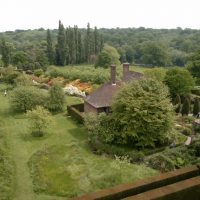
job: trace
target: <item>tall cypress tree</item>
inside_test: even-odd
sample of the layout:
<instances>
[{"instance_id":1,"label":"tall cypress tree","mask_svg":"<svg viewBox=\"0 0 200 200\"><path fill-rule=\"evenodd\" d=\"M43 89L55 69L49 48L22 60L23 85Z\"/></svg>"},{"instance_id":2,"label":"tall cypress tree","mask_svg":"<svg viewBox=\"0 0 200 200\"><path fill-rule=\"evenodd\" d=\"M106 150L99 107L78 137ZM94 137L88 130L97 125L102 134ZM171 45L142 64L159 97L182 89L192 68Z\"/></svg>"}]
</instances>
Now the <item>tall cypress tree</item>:
<instances>
[{"instance_id":1,"label":"tall cypress tree","mask_svg":"<svg viewBox=\"0 0 200 200\"><path fill-rule=\"evenodd\" d=\"M87 26L87 30L85 40L85 58L88 63L89 63L91 51L91 41L90 43L91 37L91 32L90 25L88 22Z\"/></svg>"},{"instance_id":2,"label":"tall cypress tree","mask_svg":"<svg viewBox=\"0 0 200 200\"><path fill-rule=\"evenodd\" d=\"M188 115L190 111L190 102L188 98L186 97L183 104L181 112L182 115Z\"/></svg>"},{"instance_id":3,"label":"tall cypress tree","mask_svg":"<svg viewBox=\"0 0 200 200\"><path fill-rule=\"evenodd\" d=\"M78 30L78 40L77 55L77 63L81 63L82 61L82 54L83 56L82 48L83 50L82 43L82 38L80 30Z\"/></svg>"},{"instance_id":4,"label":"tall cypress tree","mask_svg":"<svg viewBox=\"0 0 200 200\"><path fill-rule=\"evenodd\" d=\"M69 27L68 30L68 35L67 33L68 37L68 41L69 57L69 64L75 64L76 62L76 56L75 45L74 30L73 28Z\"/></svg>"},{"instance_id":5,"label":"tall cypress tree","mask_svg":"<svg viewBox=\"0 0 200 200\"><path fill-rule=\"evenodd\" d=\"M54 64L54 52L52 42L51 34L49 28L47 31L47 55L49 63L49 64L53 65L51 64Z\"/></svg>"},{"instance_id":6,"label":"tall cypress tree","mask_svg":"<svg viewBox=\"0 0 200 200\"><path fill-rule=\"evenodd\" d=\"M78 63L78 26L74 26L74 42L75 56L74 55L75 59L75 63Z\"/></svg>"},{"instance_id":7,"label":"tall cypress tree","mask_svg":"<svg viewBox=\"0 0 200 200\"><path fill-rule=\"evenodd\" d=\"M11 46L9 46L9 45L5 40L3 37L1 43L1 48L2 60L3 62L5 67L6 67L10 64L11 60Z\"/></svg>"},{"instance_id":8,"label":"tall cypress tree","mask_svg":"<svg viewBox=\"0 0 200 200\"><path fill-rule=\"evenodd\" d=\"M100 36L100 40L99 51L101 52L103 48L104 44L104 41L102 33Z\"/></svg>"},{"instance_id":9,"label":"tall cypress tree","mask_svg":"<svg viewBox=\"0 0 200 200\"><path fill-rule=\"evenodd\" d=\"M98 55L99 51L99 35L97 27L95 25L94 34L94 51L95 55Z\"/></svg>"},{"instance_id":10,"label":"tall cypress tree","mask_svg":"<svg viewBox=\"0 0 200 200\"><path fill-rule=\"evenodd\" d=\"M62 66L64 66L66 63L66 40L65 29L62 23L61 22L60 20L59 23L58 35L57 39L56 54L56 64Z\"/></svg>"},{"instance_id":11,"label":"tall cypress tree","mask_svg":"<svg viewBox=\"0 0 200 200\"><path fill-rule=\"evenodd\" d=\"M70 35L69 37L70 31L69 32L70 27L69 27L67 28L66 29L66 35L65 33L66 37L66 45L65 43L66 47L66 64L69 64L69 58L70 60L69 56L70 58L69 53L69 47L70 43L69 45L70 41Z\"/></svg>"},{"instance_id":12,"label":"tall cypress tree","mask_svg":"<svg viewBox=\"0 0 200 200\"><path fill-rule=\"evenodd\" d=\"M195 116L200 112L200 108L199 99L197 98L195 98L193 110L193 115Z\"/></svg>"},{"instance_id":13,"label":"tall cypress tree","mask_svg":"<svg viewBox=\"0 0 200 200\"><path fill-rule=\"evenodd\" d=\"M179 113L181 108L181 100L180 95L179 96L178 94L174 100L175 109L176 113Z\"/></svg>"}]
</instances>

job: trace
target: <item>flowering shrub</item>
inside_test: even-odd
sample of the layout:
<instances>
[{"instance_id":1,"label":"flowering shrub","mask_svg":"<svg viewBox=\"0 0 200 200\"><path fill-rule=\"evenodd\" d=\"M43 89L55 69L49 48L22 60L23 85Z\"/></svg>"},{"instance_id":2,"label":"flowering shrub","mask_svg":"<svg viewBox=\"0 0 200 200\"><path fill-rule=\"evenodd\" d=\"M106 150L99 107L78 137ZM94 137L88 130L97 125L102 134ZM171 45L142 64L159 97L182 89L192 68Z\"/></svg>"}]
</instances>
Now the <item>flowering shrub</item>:
<instances>
[{"instance_id":1,"label":"flowering shrub","mask_svg":"<svg viewBox=\"0 0 200 200\"><path fill-rule=\"evenodd\" d=\"M76 87L72 85L69 85L64 88L63 89L66 94L79 96L83 97L87 96L85 94L85 92L83 92Z\"/></svg>"},{"instance_id":2,"label":"flowering shrub","mask_svg":"<svg viewBox=\"0 0 200 200\"><path fill-rule=\"evenodd\" d=\"M78 88L79 90L83 92L90 93L92 92L93 88L91 84L92 83L84 83L80 82L80 81L78 78L77 80L70 82L70 86L71 85Z\"/></svg>"}]
</instances>

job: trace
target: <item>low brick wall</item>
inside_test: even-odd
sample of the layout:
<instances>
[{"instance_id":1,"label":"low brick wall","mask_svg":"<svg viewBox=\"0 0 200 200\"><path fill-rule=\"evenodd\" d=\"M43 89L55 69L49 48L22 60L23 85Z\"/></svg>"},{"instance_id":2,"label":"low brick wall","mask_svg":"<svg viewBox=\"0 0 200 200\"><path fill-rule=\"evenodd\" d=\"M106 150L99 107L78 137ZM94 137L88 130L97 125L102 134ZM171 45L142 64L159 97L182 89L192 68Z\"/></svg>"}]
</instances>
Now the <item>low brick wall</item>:
<instances>
[{"instance_id":1,"label":"low brick wall","mask_svg":"<svg viewBox=\"0 0 200 200\"><path fill-rule=\"evenodd\" d=\"M126 198L122 199L125 200L200 200L200 176L199 176L188 179L172 184L162 187L152 190L133 196Z\"/></svg>"},{"instance_id":2,"label":"low brick wall","mask_svg":"<svg viewBox=\"0 0 200 200\"><path fill-rule=\"evenodd\" d=\"M84 123L84 113L83 115L84 109L84 104L74 104L76 105L67 106L67 110L69 115L74 118L77 122L82 123Z\"/></svg>"},{"instance_id":3,"label":"low brick wall","mask_svg":"<svg viewBox=\"0 0 200 200\"><path fill-rule=\"evenodd\" d=\"M147 179L134 182L135 183L124 184L111 188L102 190L100 191L85 195L81 197L73 198L73 200L118 200L140 194L142 195L150 190L154 190L154 189L166 186L173 184L175 184L178 182L186 181L188 178L188 181L194 177L198 180L200 172L199 168L195 166L191 166L189 167L181 168L181 169L166 173L162 174L158 176ZM193 186L191 185L190 189L195 187L195 183ZM174 194L177 193L178 195L178 192L173 192ZM142 197L137 197L140 198ZM176 198L171 198L174 199ZM157 199L160 200L162 199Z\"/></svg>"}]
</instances>

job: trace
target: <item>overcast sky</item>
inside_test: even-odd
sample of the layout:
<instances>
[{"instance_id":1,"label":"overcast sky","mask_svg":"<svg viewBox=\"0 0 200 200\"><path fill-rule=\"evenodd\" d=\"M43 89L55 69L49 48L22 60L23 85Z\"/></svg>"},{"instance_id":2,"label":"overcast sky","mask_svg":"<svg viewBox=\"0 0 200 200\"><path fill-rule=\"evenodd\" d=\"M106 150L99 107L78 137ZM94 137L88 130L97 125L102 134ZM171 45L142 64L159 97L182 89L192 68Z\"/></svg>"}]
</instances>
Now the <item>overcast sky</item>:
<instances>
[{"instance_id":1,"label":"overcast sky","mask_svg":"<svg viewBox=\"0 0 200 200\"><path fill-rule=\"evenodd\" d=\"M98 28L135 27L166 28L174 28L178 27L200 29L200 0L1 0L0 5L0 31L3 31L19 29L34 29L42 27L46 29L48 28L53 29L58 27L58 20L60 19L65 26L76 25L81 28L86 26L89 21L92 27L97 26Z\"/></svg>"}]
</instances>

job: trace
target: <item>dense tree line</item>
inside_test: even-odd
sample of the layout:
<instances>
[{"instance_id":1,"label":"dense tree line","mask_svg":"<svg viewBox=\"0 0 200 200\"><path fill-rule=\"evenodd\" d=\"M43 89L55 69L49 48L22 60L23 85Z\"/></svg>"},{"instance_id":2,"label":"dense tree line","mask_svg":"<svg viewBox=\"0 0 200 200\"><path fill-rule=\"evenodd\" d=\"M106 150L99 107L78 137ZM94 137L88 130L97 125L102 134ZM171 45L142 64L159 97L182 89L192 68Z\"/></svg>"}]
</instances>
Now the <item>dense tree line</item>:
<instances>
[{"instance_id":1,"label":"dense tree line","mask_svg":"<svg viewBox=\"0 0 200 200\"><path fill-rule=\"evenodd\" d=\"M28 69L32 70L36 69L41 68L45 69L47 65L51 65L54 64L60 66L71 64L90 63L94 64L98 55L103 47L103 38L96 26L94 29L90 28L90 24L87 25L87 29L79 29L78 26L70 27L65 28L63 24L59 20L59 25L58 30L49 30L40 29L31 31L31 30L24 31L22 30L17 30L14 32L10 32L0 33L1 42L0 43L0 52L2 59L1 65L7 66L11 64L18 66L18 67L26 70Z\"/></svg>"},{"instance_id":2,"label":"dense tree line","mask_svg":"<svg viewBox=\"0 0 200 200\"><path fill-rule=\"evenodd\" d=\"M13 64L23 68L33 69L38 68L42 68L49 64L63 65L85 63L95 63L97 56L102 49L104 43L105 43L116 48L120 55L120 61L151 66L185 66L192 53L197 51L200 45L200 30L175 28L177 29L167 29L135 28L98 29L95 27L92 29L88 23L87 28L83 29L78 28L77 26L65 28L63 24L59 21L59 28L52 30L45 30L42 28L35 30L19 30L0 33L1 53L2 56L6 52L7 58L1 59L0 65L5 64L3 65Z\"/></svg>"}]
</instances>

